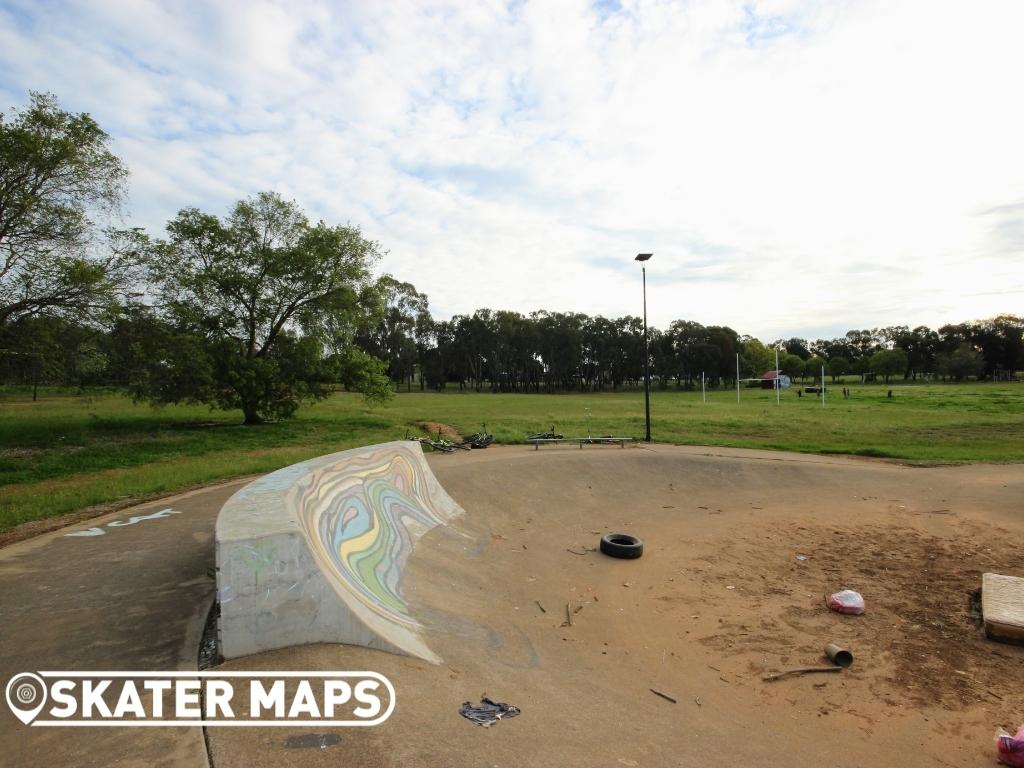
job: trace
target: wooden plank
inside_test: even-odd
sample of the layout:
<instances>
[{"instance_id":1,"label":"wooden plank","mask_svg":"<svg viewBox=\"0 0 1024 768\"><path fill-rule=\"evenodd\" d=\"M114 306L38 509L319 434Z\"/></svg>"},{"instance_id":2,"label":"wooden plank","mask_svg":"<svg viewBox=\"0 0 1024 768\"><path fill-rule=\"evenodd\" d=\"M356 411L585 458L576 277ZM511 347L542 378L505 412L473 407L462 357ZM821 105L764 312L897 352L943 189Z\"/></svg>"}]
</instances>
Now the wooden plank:
<instances>
[{"instance_id":1,"label":"wooden plank","mask_svg":"<svg viewBox=\"0 0 1024 768\"><path fill-rule=\"evenodd\" d=\"M986 635L993 640L1016 643L1024 643L1024 578L990 573L985 573L982 577L982 613Z\"/></svg>"}]
</instances>

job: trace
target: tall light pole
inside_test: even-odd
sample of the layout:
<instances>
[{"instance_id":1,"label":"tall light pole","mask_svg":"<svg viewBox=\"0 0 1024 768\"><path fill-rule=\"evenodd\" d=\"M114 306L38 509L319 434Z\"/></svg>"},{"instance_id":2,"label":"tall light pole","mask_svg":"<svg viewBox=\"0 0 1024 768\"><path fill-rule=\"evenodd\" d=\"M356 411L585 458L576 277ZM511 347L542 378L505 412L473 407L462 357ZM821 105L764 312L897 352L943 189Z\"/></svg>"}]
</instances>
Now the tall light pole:
<instances>
[{"instance_id":1,"label":"tall light pole","mask_svg":"<svg viewBox=\"0 0 1024 768\"><path fill-rule=\"evenodd\" d=\"M650 383L648 339L646 317L646 267L644 263L652 257L654 253L641 253L634 257L636 261L641 262L642 266L643 294L643 320L644 354L645 406L646 430L645 441L649 443L651 439L650 396Z\"/></svg>"}]
</instances>

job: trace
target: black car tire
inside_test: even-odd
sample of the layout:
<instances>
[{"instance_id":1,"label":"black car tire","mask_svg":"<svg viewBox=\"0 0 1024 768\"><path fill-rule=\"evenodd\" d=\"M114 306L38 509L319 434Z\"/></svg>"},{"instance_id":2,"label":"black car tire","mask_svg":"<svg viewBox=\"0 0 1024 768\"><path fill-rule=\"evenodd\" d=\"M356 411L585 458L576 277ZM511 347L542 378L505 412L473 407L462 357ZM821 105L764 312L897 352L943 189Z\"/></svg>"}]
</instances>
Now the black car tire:
<instances>
[{"instance_id":1,"label":"black car tire","mask_svg":"<svg viewBox=\"0 0 1024 768\"><path fill-rule=\"evenodd\" d=\"M602 536L600 543L600 551L609 556L622 559L636 559L641 557L643 553L643 541L631 535L620 533L613 533Z\"/></svg>"}]
</instances>

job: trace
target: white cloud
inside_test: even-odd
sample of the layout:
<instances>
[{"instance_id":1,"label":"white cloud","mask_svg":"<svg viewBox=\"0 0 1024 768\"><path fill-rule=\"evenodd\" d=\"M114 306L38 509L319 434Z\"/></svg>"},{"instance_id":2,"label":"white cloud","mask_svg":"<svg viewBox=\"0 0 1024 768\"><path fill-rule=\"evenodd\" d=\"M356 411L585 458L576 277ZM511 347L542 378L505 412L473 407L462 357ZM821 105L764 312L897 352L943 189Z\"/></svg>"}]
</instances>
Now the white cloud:
<instances>
[{"instance_id":1,"label":"white cloud","mask_svg":"<svg viewBox=\"0 0 1024 768\"><path fill-rule=\"evenodd\" d=\"M156 231L180 208L191 204L218 213L239 198L270 187L298 200L313 217L356 224L391 251L382 268L418 285L439 315L489 308L570 310L615 315L639 313L640 286L632 255L650 249L649 316L660 327L677 318L724 324L767 338L814 333L816 329L955 321L1021 309L1024 214L1024 105L1016 96L1024 52L1016 39L1024 9L1016 0L969 5L922 2L628 2L335 3L72 3L56 6L9 0L0 12L0 95L16 105L30 88L54 91L67 107L94 113L133 170L132 209L136 222Z\"/></svg>"}]
</instances>

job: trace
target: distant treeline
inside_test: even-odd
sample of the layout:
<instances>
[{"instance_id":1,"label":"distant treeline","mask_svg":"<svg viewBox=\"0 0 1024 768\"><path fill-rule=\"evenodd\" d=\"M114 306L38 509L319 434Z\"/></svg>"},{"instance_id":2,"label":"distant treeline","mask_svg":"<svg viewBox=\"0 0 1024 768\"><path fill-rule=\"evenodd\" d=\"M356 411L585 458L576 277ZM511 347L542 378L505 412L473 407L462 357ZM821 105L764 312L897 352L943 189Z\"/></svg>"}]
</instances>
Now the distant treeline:
<instances>
[{"instance_id":1,"label":"distant treeline","mask_svg":"<svg viewBox=\"0 0 1024 768\"><path fill-rule=\"evenodd\" d=\"M516 312L483 309L444 322L391 310L391 323L375 335L357 339L365 351L386 360L392 382L437 389L447 386L506 392L604 391L640 385L643 375L643 325L639 317L607 318L576 313L536 312L525 315ZM647 327L653 387L697 388L703 374L710 386L735 383L738 357L740 378L758 378L774 367L778 349L780 370L794 378L818 378L822 369L833 379L852 373L865 379L880 378L963 380L968 378L1011 379L1024 364L1024 317L1001 315L992 319L945 325L939 328L896 326L867 330L852 330L839 338L808 341L798 337L766 343L723 326L705 326L692 321L676 320L665 330ZM425 309L426 297L420 296L419 307Z\"/></svg>"},{"instance_id":2,"label":"distant treeline","mask_svg":"<svg viewBox=\"0 0 1024 768\"><path fill-rule=\"evenodd\" d=\"M385 278L384 309L353 330L353 343L362 351L386 362L386 373L397 389L465 389L500 392L611 391L643 385L643 327L639 317L610 318L542 311L527 314L487 309L437 322L428 315L426 298L410 285ZM945 325L939 328L895 326L869 330L853 330L836 339L781 339L767 343L725 327L678 320L664 330L648 327L652 386L659 388L699 388L702 374L710 386L734 386L738 354L740 378L754 379L775 368L775 353L779 350L779 368L794 379L819 377L822 369L833 379L852 374L867 379L997 380L1014 378L1024 363L1024 318L1005 314L992 319ZM62 317L28 317L0 329L0 377L6 383L84 386L107 385L133 387L139 349L147 339L172 333L157 316L137 310L114 319L108 326L77 323Z\"/></svg>"}]
</instances>

